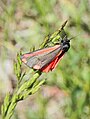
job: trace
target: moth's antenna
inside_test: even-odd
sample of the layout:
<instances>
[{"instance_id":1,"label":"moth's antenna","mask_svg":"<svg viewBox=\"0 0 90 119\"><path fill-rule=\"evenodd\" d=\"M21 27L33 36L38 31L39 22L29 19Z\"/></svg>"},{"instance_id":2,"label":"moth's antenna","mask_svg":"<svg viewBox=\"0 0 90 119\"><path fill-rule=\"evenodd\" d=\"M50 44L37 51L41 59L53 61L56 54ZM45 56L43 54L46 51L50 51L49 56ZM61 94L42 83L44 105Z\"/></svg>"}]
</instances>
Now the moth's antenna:
<instances>
[{"instance_id":1,"label":"moth's antenna","mask_svg":"<svg viewBox=\"0 0 90 119\"><path fill-rule=\"evenodd\" d=\"M80 35L82 34L78 34L78 35L72 37L68 40L71 40L79 36Z\"/></svg>"}]
</instances>

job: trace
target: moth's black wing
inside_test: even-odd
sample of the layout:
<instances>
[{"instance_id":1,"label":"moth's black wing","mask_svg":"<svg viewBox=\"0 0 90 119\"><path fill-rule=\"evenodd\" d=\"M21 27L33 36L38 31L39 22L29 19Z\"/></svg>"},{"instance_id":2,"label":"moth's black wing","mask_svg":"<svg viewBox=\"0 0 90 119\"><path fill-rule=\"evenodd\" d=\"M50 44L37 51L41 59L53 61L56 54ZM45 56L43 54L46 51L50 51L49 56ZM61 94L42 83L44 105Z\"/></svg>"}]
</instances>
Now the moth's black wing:
<instances>
[{"instance_id":1,"label":"moth's black wing","mask_svg":"<svg viewBox=\"0 0 90 119\"><path fill-rule=\"evenodd\" d=\"M47 65L48 64L53 60L54 60L54 59L58 54L61 50L62 49L60 45L59 47L51 52L50 52L47 54L48 53L44 54L39 54L35 56L33 56L29 58L28 59L26 64L30 67L33 68L36 66L40 67L38 69L40 69ZM35 68L37 69L37 67Z\"/></svg>"}]
</instances>

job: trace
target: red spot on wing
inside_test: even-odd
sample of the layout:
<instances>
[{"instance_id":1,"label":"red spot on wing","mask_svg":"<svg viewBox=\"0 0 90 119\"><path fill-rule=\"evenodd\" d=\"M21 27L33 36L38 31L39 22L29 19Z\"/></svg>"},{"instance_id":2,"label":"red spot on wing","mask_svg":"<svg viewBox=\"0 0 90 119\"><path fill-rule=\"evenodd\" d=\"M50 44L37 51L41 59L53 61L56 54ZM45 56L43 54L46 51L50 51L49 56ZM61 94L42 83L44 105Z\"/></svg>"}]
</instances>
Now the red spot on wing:
<instances>
[{"instance_id":1,"label":"red spot on wing","mask_svg":"<svg viewBox=\"0 0 90 119\"><path fill-rule=\"evenodd\" d=\"M22 62L27 63L27 62L26 58L22 58Z\"/></svg>"},{"instance_id":2,"label":"red spot on wing","mask_svg":"<svg viewBox=\"0 0 90 119\"><path fill-rule=\"evenodd\" d=\"M40 66L38 65L36 65L32 68L35 69L39 70L40 68Z\"/></svg>"},{"instance_id":3,"label":"red spot on wing","mask_svg":"<svg viewBox=\"0 0 90 119\"><path fill-rule=\"evenodd\" d=\"M50 71L51 71L56 68L57 65L62 58L64 54L63 53L60 58L60 54L62 53L62 50L55 58L54 60L47 65L41 69L39 69L43 72L47 72L46 73Z\"/></svg>"}]
</instances>

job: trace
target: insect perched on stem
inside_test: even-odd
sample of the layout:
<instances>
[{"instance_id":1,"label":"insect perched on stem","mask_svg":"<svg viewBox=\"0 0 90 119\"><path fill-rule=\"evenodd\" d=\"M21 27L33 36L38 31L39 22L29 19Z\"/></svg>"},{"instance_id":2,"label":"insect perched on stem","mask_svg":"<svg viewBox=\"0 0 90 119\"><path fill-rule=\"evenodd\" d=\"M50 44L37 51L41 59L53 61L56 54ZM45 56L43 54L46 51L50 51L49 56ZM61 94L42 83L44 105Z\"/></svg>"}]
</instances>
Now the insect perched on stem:
<instances>
[{"instance_id":1,"label":"insect perched on stem","mask_svg":"<svg viewBox=\"0 0 90 119\"><path fill-rule=\"evenodd\" d=\"M65 21L61 28L62 29L60 29L51 35L50 38L48 35L47 39L43 45L45 48L43 49L35 50L37 51L27 53L22 55L21 58L22 62L23 62L28 66L31 68L38 70L40 70L42 72L47 72L51 71L56 68L57 65L67 51L69 50L70 46L70 40L73 38L69 39L68 39L66 34L64 30L64 26L66 25L67 21ZM45 47L47 43L48 44L50 41L54 41L57 40L60 42L58 44L57 42L54 46L46 47Z\"/></svg>"}]
</instances>

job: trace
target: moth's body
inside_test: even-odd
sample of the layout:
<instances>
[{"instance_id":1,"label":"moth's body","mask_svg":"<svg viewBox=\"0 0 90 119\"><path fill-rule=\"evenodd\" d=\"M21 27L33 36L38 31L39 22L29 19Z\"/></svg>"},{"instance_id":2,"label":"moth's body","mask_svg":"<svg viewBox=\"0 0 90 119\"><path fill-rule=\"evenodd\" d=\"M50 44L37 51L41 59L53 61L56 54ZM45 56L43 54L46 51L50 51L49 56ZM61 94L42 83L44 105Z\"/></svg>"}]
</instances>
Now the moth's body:
<instances>
[{"instance_id":1,"label":"moth's body","mask_svg":"<svg viewBox=\"0 0 90 119\"><path fill-rule=\"evenodd\" d=\"M68 38L66 36L64 40L61 40L61 43L52 47L41 49L37 50L33 52L27 53L21 56L21 60L28 66L31 68L39 70L43 72L47 72L51 71L56 67L58 63L65 53L66 52L67 52L70 47L70 40L66 39Z\"/></svg>"}]
</instances>

